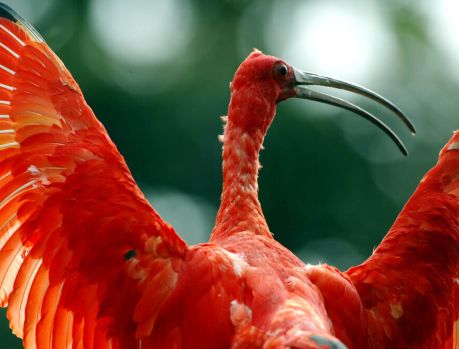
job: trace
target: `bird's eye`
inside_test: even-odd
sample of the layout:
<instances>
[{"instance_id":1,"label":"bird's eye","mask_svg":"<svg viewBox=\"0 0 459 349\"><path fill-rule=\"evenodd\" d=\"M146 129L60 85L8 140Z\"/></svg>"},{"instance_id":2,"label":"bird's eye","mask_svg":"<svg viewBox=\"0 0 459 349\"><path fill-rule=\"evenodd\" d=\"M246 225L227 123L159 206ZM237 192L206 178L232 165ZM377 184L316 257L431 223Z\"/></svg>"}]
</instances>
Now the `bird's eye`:
<instances>
[{"instance_id":1,"label":"bird's eye","mask_svg":"<svg viewBox=\"0 0 459 349\"><path fill-rule=\"evenodd\" d=\"M285 77L288 73L288 68L286 64L279 62L275 64L274 69L275 74L280 77Z\"/></svg>"}]
</instances>

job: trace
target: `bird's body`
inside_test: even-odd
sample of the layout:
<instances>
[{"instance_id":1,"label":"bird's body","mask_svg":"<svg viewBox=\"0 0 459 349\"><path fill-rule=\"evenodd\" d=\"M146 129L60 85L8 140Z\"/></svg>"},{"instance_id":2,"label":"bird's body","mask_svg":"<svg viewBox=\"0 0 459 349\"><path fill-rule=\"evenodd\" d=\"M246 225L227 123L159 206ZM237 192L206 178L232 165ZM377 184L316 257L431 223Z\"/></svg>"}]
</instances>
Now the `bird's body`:
<instances>
[{"instance_id":1,"label":"bird's body","mask_svg":"<svg viewBox=\"0 0 459 349\"><path fill-rule=\"evenodd\" d=\"M345 102L323 97L300 87L320 81L320 77L300 73L276 58L254 51L240 66L231 85L231 99L223 139L223 187L221 204L209 243L190 246L149 205L136 185L123 159L86 103L78 86L60 61L37 33L8 7L0 5L0 303L8 308L7 313L13 332L24 340L25 348L134 349L280 349L447 348L456 348L452 337L454 323L458 317L456 280L459 260L458 215L459 133L455 135L442 152L439 163L425 178L381 244L367 262L344 273L327 265L307 266L272 237L258 200L259 153L266 133L274 117L277 103L294 96L325 101L355 111L376 123L404 149L397 137L366 112ZM381 102L381 98L365 90L364 94ZM341 87L355 91L355 87L339 82ZM392 104L384 100L383 104L398 112Z\"/></svg>"}]
</instances>

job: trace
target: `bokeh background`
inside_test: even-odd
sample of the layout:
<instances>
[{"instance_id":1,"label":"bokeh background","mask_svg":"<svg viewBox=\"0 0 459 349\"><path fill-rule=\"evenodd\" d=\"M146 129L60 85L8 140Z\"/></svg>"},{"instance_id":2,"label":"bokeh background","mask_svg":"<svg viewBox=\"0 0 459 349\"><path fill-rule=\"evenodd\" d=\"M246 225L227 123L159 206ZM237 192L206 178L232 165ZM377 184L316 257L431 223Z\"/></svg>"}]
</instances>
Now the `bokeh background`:
<instances>
[{"instance_id":1,"label":"bokeh background","mask_svg":"<svg viewBox=\"0 0 459 349\"><path fill-rule=\"evenodd\" d=\"M229 97L229 83L236 68L254 47L283 58L298 68L367 86L392 100L408 114L416 125L419 134L413 138L394 116L376 104L352 95L337 93L375 113L397 131L408 147L411 156L405 158L382 132L356 115L328 106L301 100L288 101L279 106L276 119L269 132L261 158L260 199L268 222L277 239L293 250L307 263L328 262L343 269L363 261L382 238L427 169L435 163L437 154L454 129L459 128L459 3L455 0L417 1L391 0L296 0L65 0L3 0L32 23L62 59L81 86L88 101L124 155L136 179L161 215L190 243L205 242L213 225L221 188L221 147L216 136L223 131L219 116L226 114ZM2 311L0 318L0 348L20 348L20 342L9 334L8 324Z\"/></svg>"}]
</instances>

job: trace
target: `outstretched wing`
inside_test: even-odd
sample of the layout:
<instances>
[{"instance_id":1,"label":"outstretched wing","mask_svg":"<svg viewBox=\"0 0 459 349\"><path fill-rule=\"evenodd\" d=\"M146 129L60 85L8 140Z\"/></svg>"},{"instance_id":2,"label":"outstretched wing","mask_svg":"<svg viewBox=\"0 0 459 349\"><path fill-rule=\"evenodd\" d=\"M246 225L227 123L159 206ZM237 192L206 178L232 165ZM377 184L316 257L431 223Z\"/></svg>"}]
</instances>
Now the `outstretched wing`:
<instances>
[{"instance_id":1,"label":"outstretched wing","mask_svg":"<svg viewBox=\"0 0 459 349\"><path fill-rule=\"evenodd\" d=\"M347 272L359 292L368 316L370 336L381 343L383 348L458 348L457 338L457 323L459 312L459 132L457 131L441 152L437 164L428 172L386 236L370 258L362 265L352 268Z\"/></svg>"},{"instance_id":2,"label":"outstretched wing","mask_svg":"<svg viewBox=\"0 0 459 349\"><path fill-rule=\"evenodd\" d=\"M123 159L85 101L78 86L64 66L34 29L7 6L0 4L0 304L8 308L7 314L13 332L23 339L26 348L137 348L142 337L147 336L153 327L158 308L176 284L178 267L187 247L170 226L164 222L148 203L136 185Z\"/></svg>"}]
</instances>

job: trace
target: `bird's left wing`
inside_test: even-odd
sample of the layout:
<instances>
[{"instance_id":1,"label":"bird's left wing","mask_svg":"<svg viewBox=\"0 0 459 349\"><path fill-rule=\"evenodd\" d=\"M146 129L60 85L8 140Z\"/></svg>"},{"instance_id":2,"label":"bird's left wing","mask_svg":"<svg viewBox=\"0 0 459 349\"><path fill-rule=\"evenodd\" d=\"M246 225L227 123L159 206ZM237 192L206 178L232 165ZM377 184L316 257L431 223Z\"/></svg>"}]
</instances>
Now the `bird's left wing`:
<instances>
[{"instance_id":1,"label":"bird's left wing","mask_svg":"<svg viewBox=\"0 0 459 349\"><path fill-rule=\"evenodd\" d=\"M0 4L0 305L8 308L7 313L13 333L24 339L25 348L140 348L139 339L151 333L159 307L177 282L177 270L188 247L168 224L164 222L148 203L136 185L123 159L85 101L79 88L67 70L35 30L7 6Z\"/></svg>"}]
</instances>

